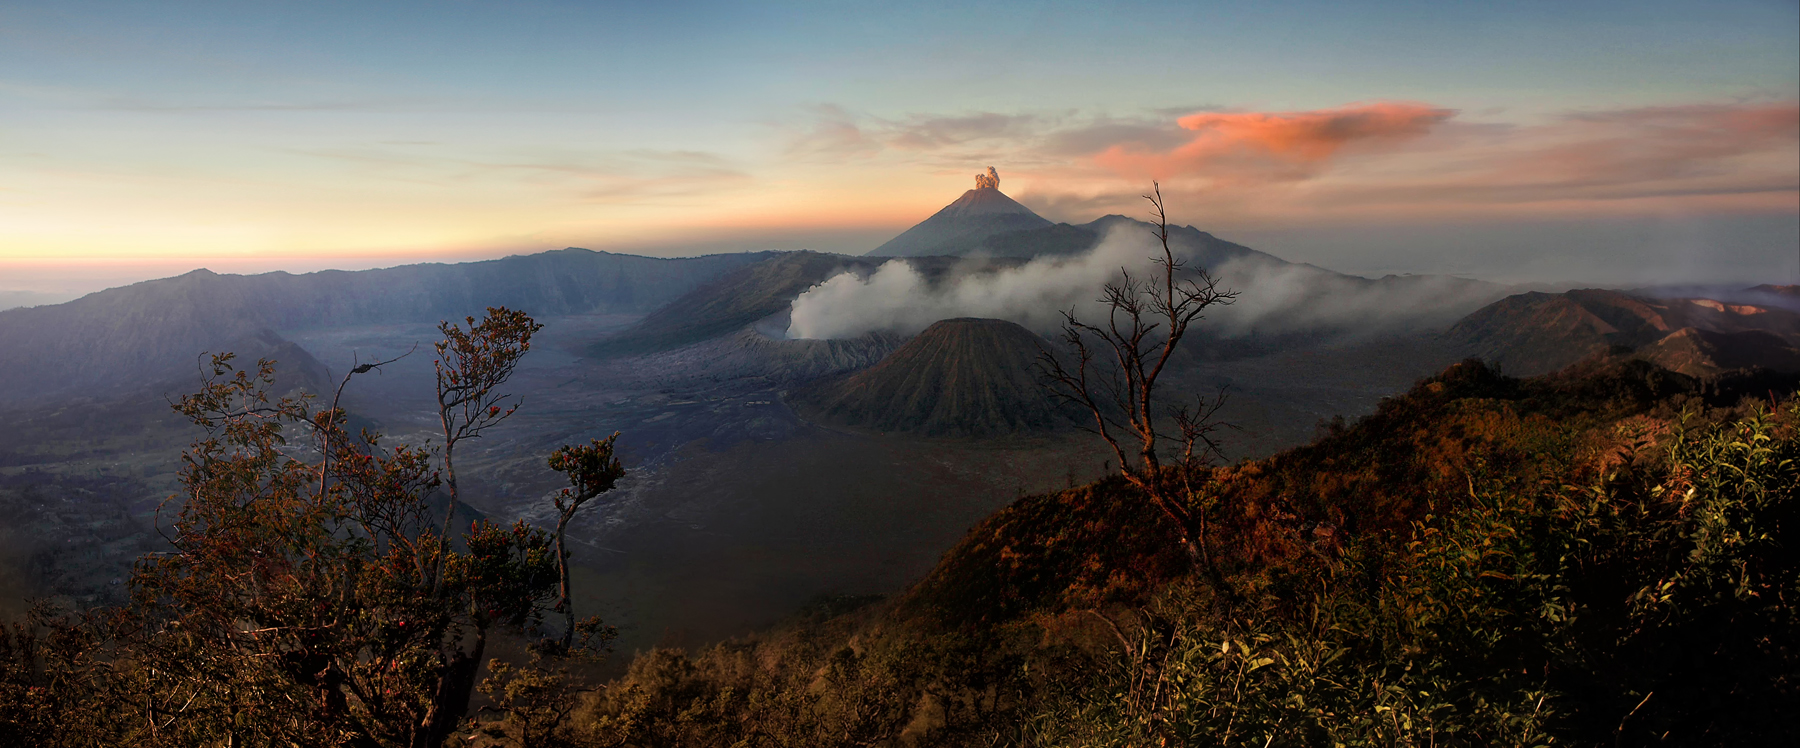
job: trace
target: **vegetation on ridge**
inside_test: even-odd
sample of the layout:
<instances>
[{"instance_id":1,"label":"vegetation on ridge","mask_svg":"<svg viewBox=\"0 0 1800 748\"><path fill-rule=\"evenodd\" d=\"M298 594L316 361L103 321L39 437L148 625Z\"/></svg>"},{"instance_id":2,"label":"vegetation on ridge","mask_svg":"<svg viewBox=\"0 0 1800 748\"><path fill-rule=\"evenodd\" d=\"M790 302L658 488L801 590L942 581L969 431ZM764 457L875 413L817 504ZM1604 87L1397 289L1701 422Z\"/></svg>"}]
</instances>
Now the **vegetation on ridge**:
<instances>
[{"instance_id":1,"label":"vegetation on ridge","mask_svg":"<svg viewBox=\"0 0 1800 748\"><path fill-rule=\"evenodd\" d=\"M1556 378L1517 381L1471 361L1424 382L1354 426L1335 424L1313 445L1259 461L1207 470L1203 495L1217 502L1225 589L1195 573L1151 508L1121 479L1023 499L973 529L928 578L896 598L832 617L803 617L776 631L694 652L659 650L638 656L626 676L589 697L558 734L567 745L1012 745L1016 746L1776 744L1796 737L1782 706L1796 698L1793 600L1800 575L1791 537L1800 486L1800 401L1768 402L1771 385L1792 392L1793 378L1730 377L1705 383L1638 362Z\"/></svg>"},{"instance_id":2,"label":"vegetation on ridge","mask_svg":"<svg viewBox=\"0 0 1800 748\"><path fill-rule=\"evenodd\" d=\"M1792 539L1800 480L1800 400L1769 401L1794 389L1793 377L1741 374L1700 381L1637 361L1523 381L1469 361L1424 382L1354 425L1330 424L1315 444L1254 462L1201 470L1196 497L1213 503L1223 586L1194 570L1153 508L1122 478L1020 500L979 525L919 584L890 600L833 600L771 632L695 651L655 650L636 657L624 677L592 689L546 660L494 664L479 691L488 706L452 728L472 745L597 746L1530 745L1779 743L1796 735L1781 707L1796 698L1795 599L1800 571ZM9 628L0 644L0 708L9 742L41 745L180 744L289 745L412 745L419 741L350 724L420 724L328 697L340 675L389 709L433 703L437 690L406 690L440 661L438 647L476 634L461 602L439 611L414 595L376 606L364 591L405 590L419 559L390 543L397 564L375 563L339 587L358 537L313 533L304 515L287 522L233 524L323 552L268 555L266 542L221 545L206 577L159 576L179 586L140 585L143 608L82 619L43 614ZM557 585L546 538L528 529L491 528L472 535L448 592L452 600L549 600ZM226 589L247 606L291 601L282 623L235 629L242 613L223 609L189 627L144 611ZM258 588L233 574L285 558L305 584ZM390 492L412 457L345 484L345 498ZM356 628L311 628L339 593L353 593ZM235 486L317 486L315 473L282 469ZM496 622L527 616L542 603L465 606ZM290 641L278 649L211 650L214 635L250 644L267 635ZM253 449L243 477L286 458ZM190 658L205 651L240 653L224 659Z\"/></svg>"}]
</instances>

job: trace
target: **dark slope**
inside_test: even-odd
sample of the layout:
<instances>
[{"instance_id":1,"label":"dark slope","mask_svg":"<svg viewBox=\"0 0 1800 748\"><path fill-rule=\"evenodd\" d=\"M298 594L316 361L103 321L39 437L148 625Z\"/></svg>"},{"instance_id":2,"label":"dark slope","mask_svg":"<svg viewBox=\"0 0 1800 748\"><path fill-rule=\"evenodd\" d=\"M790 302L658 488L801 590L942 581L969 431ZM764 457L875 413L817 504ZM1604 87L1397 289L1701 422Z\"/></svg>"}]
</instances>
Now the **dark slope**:
<instances>
[{"instance_id":1,"label":"dark slope","mask_svg":"<svg viewBox=\"0 0 1800 748\"><path fill-rule=\"evenodd\" d=\"M1467 316L1445 333L1448 339L1473 354L1499 363L1510 372L1530 375L1555 371L1592 356L1610 353L1616 348L1635 350L1657 342L1686 327L1705 333L1763 332L1786 341L1791 346L1800 343L1800 314L1777 307L1725 303L1711 299L1643 297L1617 291L1586 289L1557 294L1534 292L1506 297ZM1753 343L1724 344L1733 351L1747 351L1756 347ZM1742 358L1735 354L1727 354L1734 362Z\"/></svg>"},{"instance_id":2,"label":"dark slope","mask_svg":"<svg viewBox=\"0 0 1800 748\"><path fill-rule=\"evenodd\" d=\"M935 214L866 254L881 257L911 257L937 255L967 255L980 246L983 240L999 234L1051 226L1050 222L1000 192L997 187L980 187L968 191Z\"/></svg>"},{"instance_id":3,"label":"dark slope","mask_svg":"<svg viewBox=\"0 0 1800 748\"><path fill-rule=\"evenodd\" d=\"M232 341L265 329L292 330L349 325L432 322L481 314L487 306L507 305L539 316L599 312L627 313L650 310L732 269L764 259L766 254L713 256L672 260L571 249L474 263L416 265L365 271L328 271L298 275L281 272L250 276L222 275L203 270L95 293L69 303L0 311L0 402L53 398L94 389L126 388L192 371L198 352L223 349Z\"/></svg>"},{"instance_id":4,"label":"dark slope","mask_svg":"<svg viewBox=\"0 0 1800 748\"><path fill-rule=\"evenodd\" d=\"M590 346L592 356L634 355L672 349L733 333L769 316L784 311L800 293L840 271L853 268L872 269L868 261L809 251L779 253L670 301L633 326Z\"/></svg>"},{"instance_id":5,"label":"dark slope","mask_svg":"<svg viewBox=\"0 0 1800 748\"><path fill-rule=\"evenodd\" d=\"M937 322L868 370L796 394L789 400L804 414L826 422L881 431L937 436L980 436L1054 429L1059 421L1056 410L1039 383L1035 367L1041 339L1021 326L1001 320L962 318Z\"/></svg>"}]
</instances>

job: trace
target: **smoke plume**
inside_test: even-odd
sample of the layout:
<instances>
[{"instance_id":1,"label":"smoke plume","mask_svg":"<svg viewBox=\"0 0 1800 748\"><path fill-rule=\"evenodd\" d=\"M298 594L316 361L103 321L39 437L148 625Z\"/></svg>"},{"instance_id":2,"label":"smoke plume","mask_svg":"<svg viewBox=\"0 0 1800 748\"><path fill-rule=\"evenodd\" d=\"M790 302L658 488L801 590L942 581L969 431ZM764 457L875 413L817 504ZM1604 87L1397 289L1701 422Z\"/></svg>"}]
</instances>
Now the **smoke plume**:
<instances>
[{"instance_id":1,"label":"smoke plume","mask_svg":"<svg viewBox=\"0 0 1800 748\"><path fill-rule=\"evenodd\" d=\"M1038 257L1021 266L983 273L957 273L934 285L904 260L890 260L864 278L846 271L802 293L793 303L789 335L795 338L845 338L879 330L911 335L940 320L961 317L1003 318L1039 332L1055 330L1062 321L1060 312L1075 308L1080 315L1091 316L1098 308L1096 300L1103 285L1117 277L1123 267L1138 275L1150 269L1152 246L1144 231L1113 229L1088 253L1071 257Z\"/></svg>"},{"instance_id":2,"label":"smoke plume","mask_svg":"<svg viewBox=\"0 0 1800 748\"><path fill-rule=\"evenodd\" d=\"M882 331L911 335L944 318L971 317L1006 319L1043 334L1055 332L1063 322L1061 312L1073 309L1084 321L1103 320L1105 309L1098 300L1103 285L1120 279L1122 271L1144 279L1156 271L1160 247L1142 224L1120 224L1109 230L1092 250L1078 256L1038 257L1018 267L955 273L933 283L904 260L891 260L865 276L845 271L802 293L792 304L788 335L793 338L835 339ZM1254 254L1231 259L1206 268L1223 288L1240 292L1235 303L1210 309L1200 327L1225 337L1303 332L1370 333L1410 326L1447 324L1506 293L1503 286L1445 276L1406 276L1370 280ZM1191 254L1178 246L1177 259Z\"/></svg>"}]
</instances>

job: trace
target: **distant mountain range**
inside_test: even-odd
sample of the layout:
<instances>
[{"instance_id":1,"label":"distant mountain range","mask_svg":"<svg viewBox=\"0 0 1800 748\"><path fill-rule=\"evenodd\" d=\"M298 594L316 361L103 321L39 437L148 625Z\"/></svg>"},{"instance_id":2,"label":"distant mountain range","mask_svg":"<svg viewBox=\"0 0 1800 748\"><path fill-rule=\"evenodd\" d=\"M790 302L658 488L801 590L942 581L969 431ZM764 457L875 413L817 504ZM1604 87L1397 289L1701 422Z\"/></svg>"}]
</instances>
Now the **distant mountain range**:
<instances>
[{"instance_id":1,"label":"distant mountain range","mask_svg":"<svg viewBox=\"0 0 1800 748\"><path fill-rule=\"evenodd\" d=\"M533 255L459 264L425 264L364 271L327 271L297 275L281 272L247 276L217 274L204 270L97 292L63 304L0 311L0 404L40 401L73 394L109 394L192 373L199 353L240 347L242 356L266 346L238 346L243 340L280 340L274 332L357 325L433 322L481 314L487 306L507 306L543 316L584 313L640 313L653 310L727 272L769 259L774 253L723 254L681 259L662 259L567 248Z\"/></svg>"},{"instance_id":2,"label":"distant mountain range","mask_svg":"<svg viewBox=\"0 0 1800 748\"><path fill-rule=\"evenodd\" d=\"M246 360L279 353L309 380L326 380L322 368L281 333L353 326L429 323L479 314L488 306L505 305L542 317L583 314L643 314L636 324L591 342L587 354L607 358L652 356L666 364L717 369L720 376L772 376L797 382L833 375L836 389L809 389L797 401L833 422L920 433L985 433L1035 429L1047 422L1038 406L973 394L941 393L960 415L937 413L932 394L902 384L928 370L980 388L1026 387L1013 368L1035 335L1007 322L958 320L909 341L887 334L842 341L787 341L786 315L794 298L841 272L865 275L899 256L931 284L1016 268L1037 259L1079 256L1118 232L1151 232L1153 225L1115 214L1077 225L1049 222L1000 192L993 173L948 206L862 258L813 252L764 252L667 259L568 249L473 263L413 265L369 271L222 275L203 270L100 292L63 304L0 311L0 407L129 391L192 377L201 351L235 350ZM1636 356L1697 377L1745 366L1800 369L1800 290L1792 286L1507 294L1503 286L1447 276L1357 277L1282 259L1187 226L1170 226L1170 245L1184 262L1213 270L1245 295L1210 318L1204 332L1219 341L1245 339L1250 350L1322 340L1334 335L1444 330L1444 341L1525 375L1553 371L1595 356ZM963 371L985 355L991 368Z\"/></svg>"}]
</instances>

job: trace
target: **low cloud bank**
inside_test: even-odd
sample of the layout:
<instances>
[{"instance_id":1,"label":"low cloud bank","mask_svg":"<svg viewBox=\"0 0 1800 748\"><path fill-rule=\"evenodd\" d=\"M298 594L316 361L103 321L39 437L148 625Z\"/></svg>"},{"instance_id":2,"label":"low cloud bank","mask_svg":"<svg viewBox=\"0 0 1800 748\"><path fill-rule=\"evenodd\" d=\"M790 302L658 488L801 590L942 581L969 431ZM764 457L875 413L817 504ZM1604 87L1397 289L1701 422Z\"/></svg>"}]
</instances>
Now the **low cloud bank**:
<instances>
[{"instance_id":1,"label":"low cloud bank","mask_svg":"<svg viewBox=\"0 0 1800 748\"><path fill-rule=\"evenodd\" d=\"M1209 316L1217 326L1216 331L1228 337L1303 332L1326 332L1356 335L1390 332L1400 329L1448 325L1468 313L1507 294L1505 286L1447 276L1392 276L1377 280L1339 274L1308 265L1264 263L1244 260L1223 263L1213 273L1242 291L1235 304Z\"/></svg>"},{"instance_id":2,"label":"low cloud bank","mask_svg":"<svg viewBox=\"0 0 1800 748\"><path fill-rule=\"evenodd\" d=\"M1116 226L1088 253L1073 257L1037 258L1021 266L993 271L956 273L934 284L904 260L890 260L865 277L846 271L808 290L793 301L788 337L811 339L849 338L878 330L911 335L939 320L960 317L998 318L1018 323L1041 334L1054 333L1063 322L1061 312L1073 309L1084 320L1099 321L1106 311L1098 299L1104 284L1118 280L1122 269L1142 279L1155 272L1160 249L1141 227ZM1363 333L1385 331L1408 326L1445 324L1504 294L1502 286L1442 276L1390 277L1377 281L1334 273L1318 268L1254 256L1230 260L1208 269L1224 288L1240 292L1235 304L1211 308L1199 327L1228 337L1301 332Z\"/></svg>"}]
</instances>

